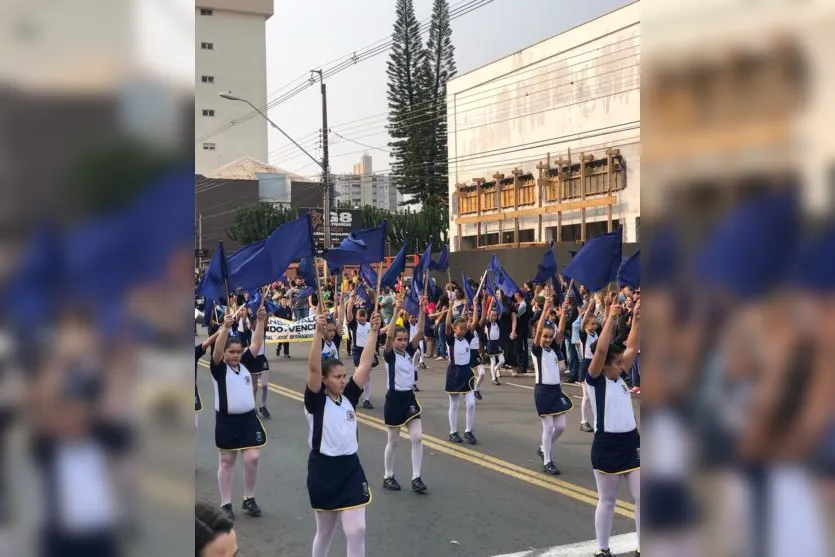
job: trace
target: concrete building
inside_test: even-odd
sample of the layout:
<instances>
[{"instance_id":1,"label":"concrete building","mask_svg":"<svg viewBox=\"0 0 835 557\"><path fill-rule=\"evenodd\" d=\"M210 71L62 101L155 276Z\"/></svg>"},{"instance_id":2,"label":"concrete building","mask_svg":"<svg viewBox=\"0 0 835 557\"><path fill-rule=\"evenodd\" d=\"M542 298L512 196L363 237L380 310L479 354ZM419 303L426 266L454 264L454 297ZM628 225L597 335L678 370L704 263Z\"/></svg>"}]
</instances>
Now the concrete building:
<instances>
[{"instance_id":1,"label":"concrete building","mask_svg":"<svg viewBox=\"0 0 835 557\"><path fill-rule=\"evenodd\" d=\"M232 224L237 210L243 206L253 205L261 201L285 204L295 213L299 208L321 208L323 200L323 189L321 183L313 182L282 169L248 157L244 157L196 177L195 202L197 217L195 232L195 246L205 248L210 256L220 239L229 253L243 246L228 237L227 230Z\"/></svg>"},{"instance_id":2,"label":"concrete building","mask_svg":"<svg viewBox=\"0 0 835 557\"><path fill-rule=\"evenodd\" d=\"M456 251L501 245L507 247L554 241L581 241L622 225L626 243L640 240L640 4L634 2L513 54L455 78L448 83L450 233L452 250Z\"/></svg>"},{"instance_id":3,"label":"concrete building","mask_svg":"<svg viewBox=\"0 0 835 557\"><path fill-rule=\"evenodd\" d=\"M334 190L337 202L344 202L349 203L353 206L364 206L368 205L387 210L396 210L402 202L403 198L391 181L389 176L373 174L372 156L364 154L362 158L353 168L353 174L334 175Z\"/></svg>"},{"instance_id":4,"label":"concrete building","mask_svg":"<svg viewBox=\"0 0 835 557\"><path fill-rule=\"evenodd\" d=\"M195 173L202 174L243 157L251 157L257 160L268 160L268 123L260 116L249 116L253 111L246 103L221 99L218 94L231 91L234 95L248 100L260 108L267 104L266 35L265 23L273 14L274 0L196 0L195 17Z\"/></svg>"}]
</instances>

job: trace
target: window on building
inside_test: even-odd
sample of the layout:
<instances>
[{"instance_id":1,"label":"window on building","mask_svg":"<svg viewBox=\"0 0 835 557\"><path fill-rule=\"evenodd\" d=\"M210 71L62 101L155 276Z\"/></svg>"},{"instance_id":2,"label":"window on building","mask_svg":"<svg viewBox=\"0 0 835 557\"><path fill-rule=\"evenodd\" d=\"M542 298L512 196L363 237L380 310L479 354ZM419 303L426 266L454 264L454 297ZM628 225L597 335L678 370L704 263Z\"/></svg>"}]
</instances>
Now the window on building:
<instances>
[{"instance_id":1,"label":"window on building","mask_svg":"<svg viewBox=\"0 0 835 557\"><path fill-rule=\"evenodd\" d=\"M204 141L203 146L203 150L205 150L214 151L216 147L215 143L205 143Z\"/></svg>"},{"instance_id":2,"label":"window on building","mask_svg":"<svg viewBox=\"0 0 835 557\"><path fill-rule=\"evenodd\" d=\"M213 83L216 81L215 80L214 76L207 75L203 75L202 78L202 82L205 83Z\"/></svg>"},{"instance_id":3,"label":"window on building","mask_svg":"<svg viewBox=\"0 0 835 557\"><path fill-rule=\"evenodd\" d=\"M200 9L200 15L203 16L212 16L213 14L213 10L211 9Z\"/></svg>"},{"instance_id":4,"label":"window on building","mask_svg":"<svg viewBox=\"0 0 835 557\"><path fill-rule=\"evenodd\" d=\"M211 42L201 42L201 49L206 50L214 50L214 44Z\"/></svg>"},{"instance_id":5,"label":"window on building","mask_svg":"<svg viewBox=\"0 0 835 557\"><path fill-rule=\"evenodd\" d=\"M203 109L202 112L203 116L208 117L214 117L215 115L215 110L211 109Z\"/></svg>"}]
</instances>

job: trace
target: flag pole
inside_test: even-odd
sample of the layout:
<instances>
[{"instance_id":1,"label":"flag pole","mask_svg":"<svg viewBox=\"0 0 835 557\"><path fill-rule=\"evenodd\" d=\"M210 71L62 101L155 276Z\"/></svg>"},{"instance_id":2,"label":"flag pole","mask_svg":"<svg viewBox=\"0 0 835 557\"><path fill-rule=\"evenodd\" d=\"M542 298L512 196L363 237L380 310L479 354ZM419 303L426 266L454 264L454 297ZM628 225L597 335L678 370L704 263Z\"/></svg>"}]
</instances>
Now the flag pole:
<instances>
[{"instance_id":1,"label":"flag pole","mask_svg":"<svg viewBox=\"0 0 835 557\"><path fill-rule=\"evenodd\" d=\"M316 281L317 296L318 302L317 306L320 314L324 314L323 305L323 299L318 269L318 258L314 256L314 261Z\"/></svg>"},{"instance_id":2,"label":"flag pole","mask_svg":"<svg viewBox=\"0 0 835 557\"><path fill-rule=\"evenodd\" d=\"M377 287L375 299L374 309L374 313L377 313L379 307L381 292L381 285L383 270L383 261L380 261L378 268Z\"/></svg>"}]
</instances>

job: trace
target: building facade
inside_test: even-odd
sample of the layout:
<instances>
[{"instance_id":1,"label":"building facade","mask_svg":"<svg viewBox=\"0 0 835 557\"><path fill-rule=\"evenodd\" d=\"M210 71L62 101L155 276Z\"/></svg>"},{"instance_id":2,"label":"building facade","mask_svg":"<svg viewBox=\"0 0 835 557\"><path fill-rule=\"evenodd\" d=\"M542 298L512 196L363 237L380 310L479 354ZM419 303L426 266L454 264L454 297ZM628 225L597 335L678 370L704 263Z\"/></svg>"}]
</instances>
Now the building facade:
<instances>
[{"instance_id":1,"label":"building facade","mask_svg":"<svg viewBox=\"0 0 835 557\"><path fill-rule=\"evenodd\" d=\"M268 160L268 123L259 115L251 115L253 109L245 103L221 99L218 94L231 91L235 96L248 100L260 108L267 104L266 46L266 22L273 14L273 0L197 0L195 11L195 173L202 174L243 157L251 157L257 160Z\"/></svg>"},{"instance_id":2,"label":"building facade","mask_svg":"<svg viewBox=\"0 0 835 557\"><path fill-rule=\"evenodd\" d=\"M389 176L373 174L372 156L364 155L360 161L354 165L352 174L334 175L334 190L337 203L350 203L352 207L371 206L392 211L396 210L402 201L402 196L391 181Z\"/></svg>"},{"instance_id":3,"label":"building facade","mask_svg":"<svg viewBox=\"0 0 835 557\"><path fill-rule=\"evenodd\" d=\"M640 5L635 2L449 81L447 86L449 163L450 243L454 251L496 246L509 247L553 241L581 241L622 226L626 243L640 241Z\"/></svg>"}]
</instances>

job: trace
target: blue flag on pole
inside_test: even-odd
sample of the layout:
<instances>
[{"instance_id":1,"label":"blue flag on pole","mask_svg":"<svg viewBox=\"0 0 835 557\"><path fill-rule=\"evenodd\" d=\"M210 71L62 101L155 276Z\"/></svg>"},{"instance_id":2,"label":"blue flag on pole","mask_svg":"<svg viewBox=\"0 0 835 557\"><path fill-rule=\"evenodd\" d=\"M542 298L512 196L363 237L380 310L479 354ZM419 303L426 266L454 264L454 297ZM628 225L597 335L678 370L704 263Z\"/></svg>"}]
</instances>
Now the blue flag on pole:
<instances>
[{"instance_id":1,"label":"blue flag on pole","mask_svg":"<svg viewBox=\"0 0 835 557\"><path fill-rule=\"evenodd\" d=\"M361 278L367 282L371 286L376 289L376 286L378 278L378 273L368 264L363 264L360 268L359 274Z\"/></svg>"},{"instance_id":2,"label":"blue flag on pole","mask_svg":"<svg viewBox=\"0 0 835 557\"><path fill-rule=\"evenodd\" d=\"M420 258L417 264L413 270L413 282L417 287L418 295L422 295L424 288L424 275L426 270L430 269L431 255L432 247L433 243L431 237L424 253Z\"/></svg>"},{"instance_id":3,"label":"blue flag on pole","mask_svg":"<svg viewBox=\"0 0 835 557\"><path fill-rule=\"evenodd\" d=\"M387 222L383 221L380 225L374 228L353 232L343 240L338 248L326 250L324 256L330 265L360 265L370 263L376 263L384 259Z\"/></svg>"},{"instance_id":4,"label":"blue flag on pole","mask_svg":"<svg viewBox=\"0 0 835 557\"><path fill-rule=\"evenodd\" d=\"M246 304L247 309L256 314L261 302L261 298L262 298L260 290L255 290L250 296ZM265 310L267 311L268 315L274 314L278 308L274 302L268 298L265 298L264 303Z\"/></svg>"},{"instance_id":5,"label":"blue flag on pole","mask_svg":"<svg viewBox=\"0 0 835 557\"><path fill-rule=\"evenodd\" d=\"M512 297L516 292L520 290L518 286L505 271L499 262L497 256L493 254L488 268L494 275L495 285L502 290L503 294L508 297Z\"/></svg>"},{"instance_id":6,"label":"blue flag on pole","mask_svg":"<svg viewBox=\"0 0 835 557\"><path fill-rule=\"evenodd\" d=\"M489 272L485 278L485 288L488 292L494 299L494 307L499 314L503 313L504 308L503 304L499 299L496 294L498 289L491 278Z\"/></svg>"},{"instance_id":7,"label":"blue flag on pole","mask_svg":"<svg viewBox=\"0 0 835 557\"><path fill-rule=\"evenodd\" d=\"M539 284L546 283L558 270L558 264L552 248L549 248L543 256L542 262L538 266L537 273L533 280L534 283Z\"/></svg>"},{"instance_id":8,"label":"blue flag on pole","mask_svg":"<svg viewBox=\"0 0 835 557\"><path fill-rule=\"evenodd\" d=\"M316 289L318 269L316 268L315 257L311 256L301 258L297 269L299 277L305 281L305 285Z\"/></svg>"},{"instance_id":9,"label":"blue flag on pole","mask_svg":"<svg viewBox=\"0 0 835 557\"><path fill-rule=\"evenodd\" d=\"M221 249L215 249L209 264L205 270L204 274L196 288L196 294L202 296L208 300L216 301L221 295L223 289L222 278L222 265L221 261L222 253Z\"/></svg>"},{"instance_id":10,"label":"blue flag on pole","mask_svg":"<svg viewBox=\"0 0 835 557\"><path fill-rule=\"evenodd\" d=\"M585 286L592 291L598 291L606 288L608 284L616 280L622 257L622 228L617 231L601 235L587 242L566 267L563 273L564 276L568 277Z\"/></svg>"},{"instance_id":11,"label":"blue flag on pole","mask_svg":"<svg viewBox=\"0 0 835 557\"><path fill-rule=\"evenodd\" d=\"M695 259L694 276L709 286L724 288L742 299L749 300L763 295L786 278L799 242L801 221L796 191L791 190L761 195L737 208L721 223Z\"/></svg>"},{"instance_id":12,"label":"blue flag on pole","mask_svg":"<svg viewBox=\"0 0 835 557\"><path fill-rule=\"evenodd\" d=\"M443 272L446 272L449 268L448 246L444 246L440 254L437 262L429 260L429 266L430 270L435 270Z\"/></svg>"},{"instance_id":13,"label":"blue flag on pole","mask_svg":"<svg viewBox=\"0 0 835 557\"><path fill-rule=\"evenodd\" d=\"M284 224L275 229L259 249L244 248L234 255L238 256L229 270L230 275L229 286L233 289L252 290L271 283L283 274L292 261L314 255L314 246L310 216L307 214L297 219ZM247 249L243 255L237 255Z\"/></svg>"},{"instance_id":14,"label":"blue flag on pole","mask_svg":"<svg viewBox=\"0 0 835 557\"><path fill-rule=\"evenodd\" d=\"M467 298L468 302L472 302L475 297L475 292L472 287L469 279L462 270L461 276L462 280L462 287Z\"/></svg>"},{"instance_id":15,"label":"blue flag on pole","mask_svg":"<svg viewBox=\"0 0 835 557\"><path fill-rule=\"evenodd\" d=\"M835 259L832 255L835 251L835 225L831 225L820 232L805 238L799 250L792 274L792 284L796 285L813 293L824 295L831 294L835 288Z\"/></svg>"},{"instance_id":16,"label":"blue flag on pole","mask_svg":"<svg viewBox=\"0 0 835 557\"><path fill-rule=\"evenodd\" d=\"M356 294L365 304L366 308L373 308L374 304L370 297L364 284L360 283L356 289Z\"/></svg>"},{"instance_id":17,"label":"blue flag on pole","mask_svg":"<svg viewBox=\"0 0 835 557\"><path fill-rule=\"evenodd\" d=\"M641 284L640 253L640 249L630 257L623 261L618 272L617 282L621 286L629 286L637 289Z\"/></svg>"},{"instance_id":18,"label":"blue flag on pole","mask_svg":"<svg viewBox=\"0 0 835 557\"><path fill-rule=\"evenodd\" d=\"M412 286L403 298L403 309L410 315L418 318L420 310L420 299L413 281Z\"/></svg>"},{"instance_id":19,"label":"blue flag on pole","mask_svg":"<svg viewBox=\"0 0 835 557\"><path fill-rule=\"evenodd\" d=\"M383 275L381 282L382 285L394 288L400 275L405 271L407 255L408 242L404 242L403 246L389 267Z\"/></svg>"}]
</instances>

